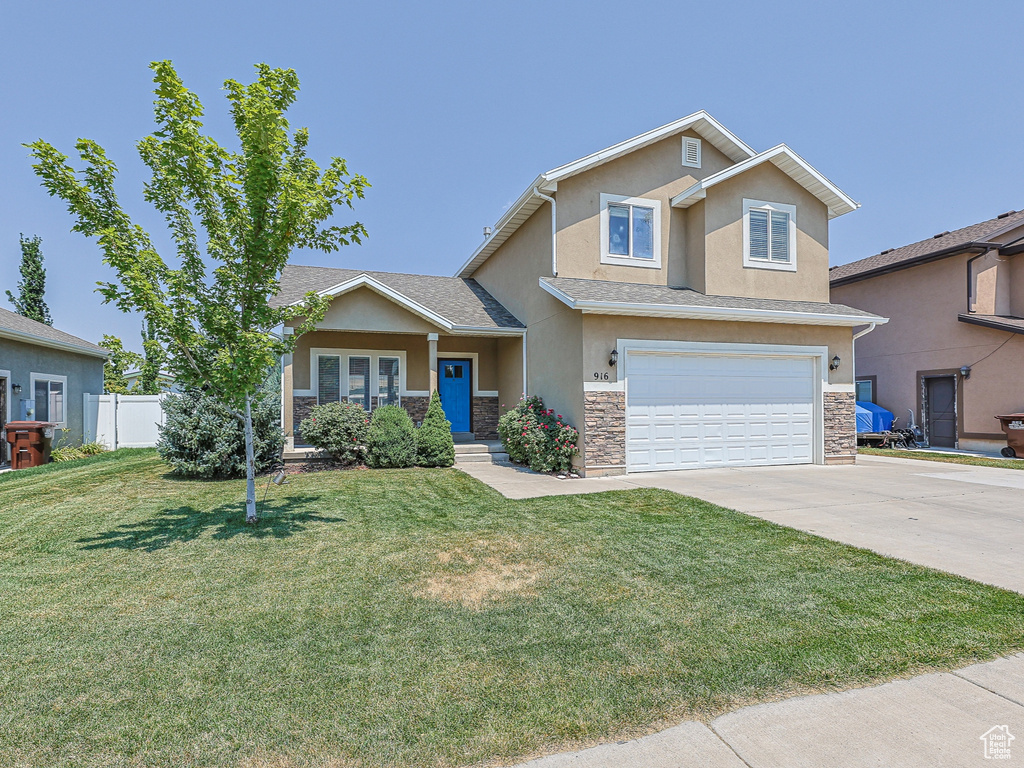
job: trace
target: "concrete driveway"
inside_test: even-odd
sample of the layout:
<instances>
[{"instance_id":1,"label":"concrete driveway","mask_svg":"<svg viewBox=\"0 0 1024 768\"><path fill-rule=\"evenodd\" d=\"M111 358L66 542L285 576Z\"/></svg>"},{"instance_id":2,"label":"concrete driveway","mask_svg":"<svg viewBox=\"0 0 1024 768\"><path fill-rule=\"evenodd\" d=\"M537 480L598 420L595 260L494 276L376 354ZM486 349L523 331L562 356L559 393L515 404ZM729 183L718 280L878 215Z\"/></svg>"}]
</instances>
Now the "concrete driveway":
<instances>
[{"instance_id":1,"label":"concrete driveway","mask_svg":"<svg viewBox=\"0 0 1024 768\"><path fill-rule=\"evenodd\" d=\"M699 498L821 536L1024 593L1024 471L862 455L855 466L800 466L699 470L631 474L614 478L557 479L508 466L460 467L511 498L593 492L640 487L661 488Z\"/></svg>"}]
</instances>

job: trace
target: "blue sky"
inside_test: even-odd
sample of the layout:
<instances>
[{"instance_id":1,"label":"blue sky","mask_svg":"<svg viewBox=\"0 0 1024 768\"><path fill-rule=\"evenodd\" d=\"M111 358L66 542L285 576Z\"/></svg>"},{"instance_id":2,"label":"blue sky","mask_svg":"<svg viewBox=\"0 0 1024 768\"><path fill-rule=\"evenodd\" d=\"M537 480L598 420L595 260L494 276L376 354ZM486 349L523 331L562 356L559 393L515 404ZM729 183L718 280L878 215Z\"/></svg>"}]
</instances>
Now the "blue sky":
<instances>
[{"instance_id":1,"label":"blue sky","mask_svg":"<svg viewBox=\"0 0 1024 768\"><path fill-rule=\"evenodd\" d=\"M831 223L832 263L843 263L1024 206L1024 111L1019 37L1024 7L1014 2L704 3L680 2L355 3L265 2L24 2L4 4L0 28L0 289L15 288L19 232L41 235L49 274L47 297L57 326L91 340L112 332L137 349L139 321L101 303L93 285L110 277L95 244L70 231L71 217L39 187L21 143L43 137L68 154L79 135L99 140L121 169L120 198L141 223L160 228L140 197L144 175L133 144L152 130L150 60L169 58L206 106L210 131L224 143L232 139L221 85L227 77L249 81L256 61L296 69L303 84L291 121L310 128L313 157L343 156L374 185L355 213L370 231L366 243L330 255L297 252L294 262L451 275L481 240L483 226L492 224L538 173L703 108L759 151L784 141L864 206Z\"/></svg>"}]
</instances>

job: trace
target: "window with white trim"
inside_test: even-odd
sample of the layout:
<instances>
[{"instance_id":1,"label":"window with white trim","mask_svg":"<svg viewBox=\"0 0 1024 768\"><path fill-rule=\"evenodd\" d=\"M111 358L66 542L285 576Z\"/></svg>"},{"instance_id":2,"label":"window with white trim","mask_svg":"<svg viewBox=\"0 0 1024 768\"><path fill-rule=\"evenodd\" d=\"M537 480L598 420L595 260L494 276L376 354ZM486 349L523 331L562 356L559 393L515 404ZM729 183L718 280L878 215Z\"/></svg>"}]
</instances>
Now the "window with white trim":
<instances>
[{"instance_id":1,"label":"window with white trim","mask_svg":"<svg viewBox=\"0 0 1024 768\"><path fill-rule=\"evenodd\" d=\"M660 232L661 226L661 202L656 200L601 193L601 263L657 268L661 266Z\"/></svg>"},{"instance_id":2,"label":"window with white trim","mask_svg":"<svg viewBox=\"0 0 1024 768\"><path fill-rule=\"evenodd\" d=\"M65 396L67 384L67 377L32 373L30 374L34 404L34 420L53 423L60 427L64 426L66 421L65 404Z\"/></svg>"},{"instance_id":3,"label":"window with white trim","mask_svg":"<svg viewBox=\"0 0 1024 768\"><path fill-rule=\"evenodd\" d=\"M744 267L750 267L796 271L796 206L786 204L743 199L743 251Z\"/></svg>"},{"instance_id":4,"label":"window with white trim","mask_svg":"<svg viewBox=\"0 0 1024 768\"><path fill-rule=\"evenodd\" d=\"M701 168L701 158L702 144L700 139L683 136L682 139L682 165L686 167Z\"/></svg>"},{"instance_id":5,"label":"window with white trim","mask_svg":"<svg viewBox=\"0 0 1024 768\"><path fill-rule=\"evenodd\" d=\"M316 354L316 394L318 404L345 401L360 404L365 410L370 411L376 398L376 405L401 404L402 379L402 357L398 355L378 354L374 352L350 353L340 350L338 354L328 353Z\"/></svg>"}]
</instances>

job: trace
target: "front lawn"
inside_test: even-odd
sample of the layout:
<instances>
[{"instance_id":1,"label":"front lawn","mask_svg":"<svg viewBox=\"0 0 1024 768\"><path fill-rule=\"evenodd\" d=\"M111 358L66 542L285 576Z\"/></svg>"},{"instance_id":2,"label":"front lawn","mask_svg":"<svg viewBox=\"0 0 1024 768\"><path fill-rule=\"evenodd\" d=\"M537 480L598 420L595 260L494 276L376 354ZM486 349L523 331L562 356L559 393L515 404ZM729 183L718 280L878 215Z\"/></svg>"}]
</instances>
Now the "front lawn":
<instances>
[{"instance_id":1,"label":"front lawn","mask_svg":"<svg viewBox=\"0 0 1024 768\"><path fill-rule=\"evenodd\" d=\"M1024 460L1018 459L999 459L959 454L945 453L938 453L927 451L897 450L863 447L858 447L858 452L871 455L901 458L976 466L1024 470Z\"/></svg>"},{"instance_id":2,"label":"front lawn","mask_svg":"<svg viewBox=\"0 0 1024 768\"><path fill-rule=\"evenodd\" d=\"M893 560L654 489L510 502L457 470L346 471L305 474L271 489L263 520L255 530L243 525L243 483L175 481L152 452L134 452L7 479L0 486L0 766L280 766L460 766L496 758L506 761L556 747L637 734L680 719L706 717L737 706L805 691L847 687L1019 651L1024 645L1024 596Z\"/></svg>"}]
</instances>

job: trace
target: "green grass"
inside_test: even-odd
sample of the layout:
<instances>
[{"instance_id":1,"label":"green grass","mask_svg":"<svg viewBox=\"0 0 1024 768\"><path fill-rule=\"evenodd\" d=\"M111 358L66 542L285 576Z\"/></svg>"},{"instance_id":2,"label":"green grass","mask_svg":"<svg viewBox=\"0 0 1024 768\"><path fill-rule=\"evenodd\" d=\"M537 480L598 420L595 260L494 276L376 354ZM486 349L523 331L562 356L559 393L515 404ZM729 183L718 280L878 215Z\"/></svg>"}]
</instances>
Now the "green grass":
<instances>
[{"instance_id":1,"label":"green grass","mask_svg":"<svg viewBox=\"0 0 1024 768\"><path fill-rule=\"evenodd\" d=\"M0 766L458 766L639 733L678 719L706 717L739 706L804 691L847 687L1015 652L1024 645L1024 596L879 556L666 492L651 489L511 502L456 470L318 472L299 476L271 492L259 527L243 525L243 483L174 480L152 452L136 451L65 464L57 470L10 473L0 487Z\"/></svg>"},{"instance_id":2,"label":"green grass","mask_svg":"<svg viewBox=\"0 0 1024 768\"><path fill-rule=\"evenodd\" d=\"M894 457L965 465L1024 470L1024 460L1018 459L999 459L957 454L934 453L926 451L893 450L867 447L858 447L858 452L871 455Z\"/></svg>"}]
</instances>

